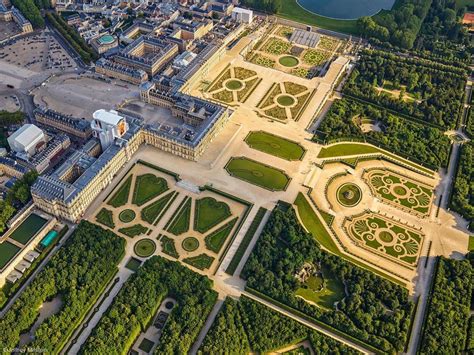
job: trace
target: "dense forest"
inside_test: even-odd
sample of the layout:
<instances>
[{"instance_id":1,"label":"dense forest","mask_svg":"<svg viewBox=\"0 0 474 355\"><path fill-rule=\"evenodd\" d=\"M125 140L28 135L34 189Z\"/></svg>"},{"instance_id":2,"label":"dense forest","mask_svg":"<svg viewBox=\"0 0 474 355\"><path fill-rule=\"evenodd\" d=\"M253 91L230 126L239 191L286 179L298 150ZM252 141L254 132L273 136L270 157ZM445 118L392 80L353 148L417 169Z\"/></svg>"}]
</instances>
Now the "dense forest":
<instances>
[{"instance_id":1,"label":"dense forest","mask_svg":"<svg viewBox=\"0 0 474 355\"><path fill-rule=\"evenodd\" d=\"M17 180L7 194L5 200L0 200L0 236L6 229L6 224L16 211L17 207L21 207L29 201L31 197L30 187L36 180L38 176L37 171L31 171L27 173L21 178Z\"/></svg>"},{"instance_id":2,"label":"dense forest","mask_svg":"<svg viewBox=\"0 0 474 355\"><path fill-rule=\"evenodd\" d=\"M67 242L51 259L45 267L27 287L0 321L0 344L5 348L13 348L18 344L20 335L28 331L37 319L40 307L46 302L60 296L62 303L62 307L60 311L46 319L35 332L35 340L28 346L41 349L49 353L54 350L59 351L78 324L101 293L106 284L117 270L117 265L124 253L125 241L114 233L86 221L82 221Z\"/></svg>"},{"instance_id":3,"label":"dense forest","mask_svg":"<svg viewBox=\"0 0 474 355\"><path fill-rule=\"evenodd\" d=\"M459 164L457 173L453 188L451 204L451 209L452 209L460 214L469 221L469 228L474 231L474 145L471 143L461 145L461 153L459 159Z\"/></svg>"},{"instance_id":4,"label":"dense forest","mask_svg":"<svg viewBox=\"0 0 474 355\"><path fill-rule=\"evenodd\" d=\"M344 88L344 93L353 96L362 98L381 106L421 120L447 128L454 128L462 112L464 89L466 82L466 74L464 70L424 60L409 58L402 58L386 52L378 51L363 51L357 66ZM395 92L400 94L394 95L387 90Z\"/></svg>"},{"instance_id":5,"label":"dense forest","mask_svg":"<svg viewBox=\"0 0 474 355\"><path fill-rule=\"evenodd\" d=\"M286 211L276 208L262 233L243 270L242 275L247 281L247 287L254 289L307 315L342 331L385 352L402 351L407 341L408 331L413 304L408 298L408 291L400 286L358 267L343 259L321 250L316 240L302 228L298 221L294 210L290 208ZM295 295L295 291L300 285L294 276L306 261L327 269L336 278L332 281L345 284L346 296L338 302L337 308L325 310L310 304Z\"/></svg>"},{"instance_id":6,"label":"dense forest","mask_svg":"<svg viewBox=\"0 0 474 355\"><path fill-rule=\"evenodd\" d=\"M24 16L29 20L34 28L42 28L46 25L39 9L36 5L34 0L11 0L12 5L19 9Z\"/></svg>"},{"instance_id":7,"label":"dense forest","mask_svg":"<svg viewBox=\"0 0 474 355\"><path fill-rule=\"evenodd\" d=\"M389 44L393 46L408 49L412 48L425 17L428 13L432 0L397 0L391 11L384 11L372 17L363 17L358 20L358 28L362 35L370 39L377 44Z\"/></svg>"},{"instance_id":8,"label":"dense forest","mask_svg":"<svg viewBox=\"0 0 474 355\"><path fill-rule=\"evenodd\" d=\"M168 260L158 256L154 256L146 261L139 269L125 284L80 351L84 354L96 353L104 354L113 349L118 353L126 353L132 345L141 332L146 330L162 301L166 297L171 297L176 300L177 304L173 310L160 338L161 339L156 352L166 354L183 354L188 353L207 317L217 299L217 293L212 290L212 281L206 277L198 274L176 262Z\"/></svg>"},{"instance_id":9,"label":"dense forest","mask_svg":"<svg viewBox=\"0 0 474 355\"><path fill-rule=\"evenodd\" d=\"M473 53L474 47L470 40L469 31L462 25L460 18L465 14L465 8L458 8L457 0L433 0L429 11L422 26L418 37L415 43L415 49L422 52L424 51L428 52L433 56L439 57L445 60L455 60L468 61Z\"/></svg>"},{"instance_id":10,"label":"dense forest","mask_svg":"<svg viewBox=\"0 0 474 355\"><path fill-rule=\"evenodd\" d=\"M460 354L464 352L470 309L473 284L473 268L468 260L458 260L448 259L441 257L439 261L430 300L424 325L424 330L420 350L420 354Z\"/></svg>"},{"instance_id":11,"label":"dense forest","mask_svg":"<svg viewBox=\"0 0 474 355\"><path fill-rule=\"evenodd\" d=\"M281 2L286 0L242 0L241 3L243 6L248 7L254 9L258 11L262 11L267 13L274 14L278 12L281 8Z\"/></svg>"},{"instance_id":12,"label":"dense forest","mask_svg":"<svg viewBox=\"0 0 474 355\"><path fill-rule=\"evenodd\" d=\"M306 327L300 323L277 312L249 298L242 296L239 301L227 297L212 326L207 334L199 351L202 354L216 354L221 353L236 354L265 353L279 350L289 345L295 344L308 339L315 354L359 354L355 350L323 334Z\"/></svg>"},{"instance_id":13,"label":"dense forest","mask_svg":"<svg viewBox=\"0 0 474 355\"><path fill-rule=\"evenodd\" d=\"M433 168L446 165L449 153L450 142L448 137L439 129L411 121L402 117L391 114L386 110L369 104L365 104L352 100L343 99L335 101L316 132L315 139L322 139L327 142L338 139L353 140L363 140L380 146L400 155L409 157ZM379 126L380 130L372 130L363 134L357 118L371 121Z\"/></svg>"}]
</instances>

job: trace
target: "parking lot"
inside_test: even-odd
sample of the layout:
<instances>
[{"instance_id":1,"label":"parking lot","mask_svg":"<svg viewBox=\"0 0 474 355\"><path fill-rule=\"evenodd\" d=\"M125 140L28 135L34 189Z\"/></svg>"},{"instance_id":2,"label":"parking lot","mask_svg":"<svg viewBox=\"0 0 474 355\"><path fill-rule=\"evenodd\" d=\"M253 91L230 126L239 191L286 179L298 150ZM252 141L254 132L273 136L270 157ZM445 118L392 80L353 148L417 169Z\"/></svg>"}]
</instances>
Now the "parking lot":
<instances>
[{"instance_id":1,"label":"parking lot","mask_svg":"<svg viewBox=\"0 0 474 355\"><path fill-rule=\"evenodd\" d=\"M75 66L75 63L63 48L59 44L48 30L33 35L12 40L9 44L5 45L0 51L0 63L4 62L28 69L34 72L40 72L46 70L56 71L73 70ZM2 25L7 24L2 22Z\"/></svg>"}]
</instances>

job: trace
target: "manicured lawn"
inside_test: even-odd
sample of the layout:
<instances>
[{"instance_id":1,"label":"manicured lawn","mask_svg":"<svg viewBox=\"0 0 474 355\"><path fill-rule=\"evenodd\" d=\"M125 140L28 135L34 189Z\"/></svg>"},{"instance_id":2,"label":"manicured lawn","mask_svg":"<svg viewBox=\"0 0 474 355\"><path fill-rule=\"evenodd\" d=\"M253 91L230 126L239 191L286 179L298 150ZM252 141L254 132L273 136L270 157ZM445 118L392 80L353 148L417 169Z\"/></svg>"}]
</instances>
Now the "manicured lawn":
<instances>
[{"instance_id":1,"label":"manicured lawn","mask_svg":"<svg viewBox=\"0 0 474 355\"><path fill-rule=\"evenodd\" d=\"M473 251L474 249L474 235L471 235L469 238L468 250L471 251Z\"/></svg>"},{"instance_id":2,"label":"manicured lawn","mask_svg":"<svg viewBox=\"0 0 474 355\"><path fill-rule=\"evenodd\" d=\"M166 180L153 174L145 174L137 177L135 185L133 199L133 203L140 206L144 204L167 190L168 188Z\"/></svg>"},{"instance_id":3,"label":"manicured lawn","mask_svg":"<svg viewBox=\"0 0 474 355\"><path fill-rule=\"evenodd\" d=\"M307 230L311 233L322 246L331 252L337 255L339 254L339 250L336 244L333 240L331 236L324 227L323 223L314 212L310 203L302 193L299 193L294 203L297 208L298 214Z\"/></svg>"},{"instance_id":4,"label":"manicured lawn","mask_svg":"<svg viewBox=\"0 0 474 355\"><path fill-rule=\"evenodd\" d=\"M234 219L224 225L217 230L205 237L206 248L217 253L220 251L236 222L237 222L238 218L234 218Z\"/></svg>"},{"instance_id":5,"label":"manicured lawn","mask_svg":"<svg viewBox=\"0 0 474 355\"><path fill-rule=\"evenodd\" d=\"M150 239L142 239L135 244L134 248L135 254L141 257L148 257L152 255L155 251L156 249L156 245L154 241Z\"/></svg>"},{"instance_id":6,"label":"manicured lawn","mask_svg":"<svg viewBox=\"0 0 474 355\"><path fill-rule=\"evenodd\" d=\"M173 196L174 192L172 191L144 208L141 211L141 219L146 222L153 224L158 216L160 215L166 206Z\"/></svg>"},{"instance_id":7,"label":"manicured lawn","mask_svg":"<svg viewBox=\"0 0 474 355\"><path fill-rule=\"evenodd\" d=\"M267 211L264 207L260 207L255 217L246 233L243 238L239 246L227 268L226 273L233 275L238 265L249 245L256 231Z\"/></svg>"},{"instance_id":8,"label":"manicured lawn","mask_svg":"<svg viewBox=\"0 0 474 355\"><path fill-rule=\"evenodd\" d=\"M135 224L135 225L128 227L119 229L118 231L123 234L127 236L132 238L139 235L146 233L148 230L149 229L140 224Z\"/></svg>"},{"instance_id":9,"label":"manicured lawn","mask_svg":"<svg viewBox=\"0 0 474 355\"><path fill-rule=\"evenodd\" d=\"M290 179L283 171L256 161L243 157L236 158L234 157L227 163L226 168L230 175L263 188L273 191L285 191L290 181Z\"/></svg>"},{"instance_id":10,"label":"manicured lawn","mask_svg":"<svg viewBox=\"0 0 474 355\"><path fill-rule=\"evenodd\" d=\"M217 225L224 220L232 215L229 206L225 203L217 200L211 197L206 197L195 201L195 210L194 229L201 233L205 233L213 227Z\"/></svg>"},{"instance_id":11,"label":"manicured lawn","mask_svg":"<svg viewBox=\"0 0 474 355\"><path fill-rule=\"evenodd\" d=\"M405 163L418 169L430 174L434 174L432 170L425 168L417 164L401 158L394 154L388 153L375 147L375 146L358 143L338 143L340 144L335 144L328 147L323 147L319 153L317 158L327 158L347 156L352 155L381 153L389 157Z\"/></svg>"},{"instance_id":12,"label":"manicured lawn","mask_svg":"<svg viewBox=\"0 0 474 355\"><path fill-rule=\"evenodd\" d=\"M175 217L168 229L168 231L175 235L179 235L188 231L190 223L191 207L192 199L187 197L187 200L181 208Z\"/></svg>"},{"instance_id":13,"label":"manicured lawn","mask_svg":"<svg viewBox=\"0 0 474 355\"><path fill-rule=\"evenodd\" d=\"M119 216L119 220L125 223L128 223L134 220L136 216L135 212L134 211L130 209L127 209L120 212Z\"/></svg>"},{"instance_id":14,"label":"manicured lawn","mask_svg":"<svg viewBox=\"0 0 474 355\"><path fill-rule=\"evenodd\" d=\"M20 248L13 244L7 241L3 241L5 242L0 243L0 270L4 268L7 263L20 251Z\"/></svg>"},{"instance_id":15,"label":"manicured lawn","mask_svg":"<svg viewBox=\"0 0 474 355\"><path fill-rule=\"evenodd\" d=\"M279 63L284 66L287 67L294 67L298 65L299 64L299 60L295 57L291 56L284 56L280 58L279 59Z\"/></svg>"},{"instance_id":16,"label":"manicured lawn","mask_svg":"<svg viewBox=\"0 0 474 355\"><path fill-rule=\"evenodd\" d=\"M119 188L107 203L112 206L116 208L124 205L128 202L128 198L130 191L133 174L132 176L131 174Z\"/></svg>"},{"instance_id":17,"label":"manicured lawn","mask_svg":"<svg viewBox=\"0 0 474 355\"><path fill-rule=\"evenodd\" d=\"M10 238L23 244L27 244L30 239L39 232L42 228L48 221L36 214L32 213L10 234Z\"/></svg>"},{"instance_id":18,"label":"manicured lawn","mask_svg":"<svg viewBox=\"0 0 474 355\"><path fill-rule=\"evenodd\" d=\"M284 138L262 131L249 132L249 134L244 141L252 148L277 157L288 160L301 160L305 153L305 150L302 146L295 142L290 141Z\"/></svg>"},{"instance_id":19,"label":"manicured lawn","mask_svg":"<svg viewBox=\"0 0 474 355\"><path fill-rule=\"evenodd\" d=\"M176 249L174 240L168 237L163 235L160 240L162 249L162 252L166 254L175 258L179 258L179 255Z\"/></svg>"},{"instance_id":20,"label":"manicured lawn","mask_svg":"<svg viewBox=\"0 0 474 355\"><path fill-rule=\"evenodd\" d=\"M214 257L209 256L206 254L200 254L200 255L193 257L183 259L183 263L184 262L201 270L208 269L212 264L214 260Z\"/></svg>"},{"instance_id":21,"label":"manicured lawn","mask_svg":"<svg viewBox=\"0 0 474 355\"><path fill-rule=\"evenodd\" d=\"M292 96L288 95L282 95L277 98L277 103L282 106L287 107L287 106L291 106L295 103L295 99Z\"/></svg>"},{"instance_id":22,"label":"manicured lawn","mask_svg":"<svg viewBox=\"0 0 474 355\"><path fill-rule=\"evenodd\" d=\"M186 251L191 252L195 250L199 247L199 242L197 238L191 237L187 237L189 238L185 238L182 243L182 248Z\"/></svg>"},{"instance_id":23,"label":"manicured lawn","mask_svg":"<svg viewBox=\"0 0 474 355\"><path fill-rule=\"evenodd\" d=\"M281 8L277 16L302 23L327 29L334 31L351 34L358 34L357 20L341 20L333 19L317 15L307 11L298 5L297 0L285 0L281 2Z\"/></svg>"},{"instance_id":24,"label":"manicured lawn","mask_svg":"<svg viewBox=\"0 0 474 355\"><path fill-rule=\"evenodd\" d=\"M242 88L243 87L243 83L239 80L231 80L226 83L226 88L230 90L237 90Z\"/></svg>"},{"instance_id":25,"label":"manicured lawn","mask_svg":"<svg viewBox=\"0 0 474 355\"><path fill-rule=\"evenodd\" d=\"M124 266L128 269L132 271L137 271L141 265L141 261L133 257L127 262L128 263Z\"/></svg>"},{"instance_id":26,"label":"manicured lawn","mask_svg":"<svg viewBox=\"0 0 474 355\"><path fill-rule=\"evenodd\" d=\"M115 226L113 219L113 212L105 208L102 208L96 216L95 218L97 222L111 228L114 228Z\"/></svg>"}]
</instances>

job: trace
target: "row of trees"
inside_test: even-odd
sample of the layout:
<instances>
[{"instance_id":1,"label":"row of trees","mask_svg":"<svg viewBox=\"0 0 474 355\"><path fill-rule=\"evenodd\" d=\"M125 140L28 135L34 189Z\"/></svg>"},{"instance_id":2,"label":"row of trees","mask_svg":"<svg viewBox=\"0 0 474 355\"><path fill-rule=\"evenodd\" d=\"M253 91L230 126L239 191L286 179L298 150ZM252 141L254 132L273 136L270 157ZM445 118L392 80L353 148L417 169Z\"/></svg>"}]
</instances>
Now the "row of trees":
<instances>
[{"instance_id":1,"label":"row of trees","mask_svg":"<svg viewBox=\"0 0 474 355\"><path fill-rule=\"evenodd\" d=\"M59 351L67 341L69 336L93 304L117 269L117 265L124 255L125 241L114 233L86 221L82 221L64 247L59 250L51 259L46 266L26 288L0 321L0 343L2 347L12 349L18 344L21 334L27 332L38 318L40 308L45 302L61 296L62 306L60 311L44 320L35 333L35 340L28 346L41 349L50 353Z\"/></svg>"},{"instance_id":2,"label":"row of trees","mask_svg":"<svg viewBox=\"0 0 474 355\"><path fill-rule=\"evenodd\" d=\"M448 159L450 142L448 137L439 129L426 125L420 124L392 114L386 110L375 106L344 98L334 102L318 129L317 135L328 141L339 139L345 139L366 140L403 156L408 156L433 167L445 166ZM380 130L374 130L363 133L357 119L367 119L378 125Z\"/></svg>"},{"instance_id":3,"label":"row of trees","mask_svg":"<svg viewBox=\"0 0 474 355\"><path fill-rule=\"evenodd\" d=\"M460 214L469 221L469 228L474 231L474 145L471 143L467 143L461 146L461 153L459 157L459 164L457 173L452 192L451 209L452 209Z\"/></svg>"},{"instance_id":4,"label":"row of trees","mask_svg":"<svg viewBox=\"0 0 474 355\"><path fill-rule=\"evenodd\" d=\"M276 13L280 10L282 5L282 1L286 1L284 0L242 0L242 5L256 10L261 11L272 14Z\"/></svg>"},{"instance_id":5,"label":"row of trees","mask_svg":"<svg viewBox=\"0 0 474 355\"><path fill-rule=\"evenodd\" d=\"M376 43L386 44L407 49L412 48L421 26L425 17L429 11L432 0L397 0L397 4L390 11L386 11L371 17L363 17L358 20L358 26L360 33L366 37L371 39Z\"/></svg>"},{"instance_id":6,"label":"row of trees","mask_svg":"<svg viewBox=\"0 0 474 355\"><path fill-rule=\"evenodd\" d=\"M27 203L31 198L31 194L30 189L32 185L36 180L38 176L37 171L32 171L25 174L21 179L17 180L10 190L8 192L5 200L0 200L0 234L4 232L7 227L6 225L8 221L13 215L17 208Z\"/></svg>"},{"instance_id":7,"label":"row of trees","mask_svg":"<svg viewBox=\"0 0 474 355\"><path fill-rule=\"evenodd\" d=\"M446 259L441 257L439 261L428 310L428 314L424 324L424 329L420 352L422 354L459 354L464 353L469 318L474 276L473 268L471 264L468 260L460 260Z\"/></svg>"},{"instance_id":8,"label":"row of trees","mask_svg":"<svg viewBox=\"0 0 474 355\"><path fill-rule=\"evenodd\" d=\"M39 9L36 5L34 0L11 0L12 5L19 9L24 16L29 20L34 28L44 28L45 24L44 20Z\"/></svg>"},{"instance_id":9,"label":"row of trees","mask_svg":"<svg viewBox=\"0 0 474 355\"><path fill-rule=\"evenodd\" d=\"M49 9L53 6L51 6L51 1L49 0L34 0L36 6L40 9Z\"/></svg>"},{"instance_id":10,"label":"row of trees","mask_svg":"<svg viewBox=\"0 0 474 355\"><path fill-rule=\"evenodd\" d=\"M407 290L366 270L360 268L343 259L321 250L315 238L306 232L298 222L293 208L284 211L277 208L273 212L243 270L242 275L248 281L247 286L302 312L309 316L340 330L385 352L402 351L407 341L408 331L413 304L409 299ZM331 310L324 310L308 303L296 296L295 291L301 286L294 276L307 261L326 269L345 285L347 295Z\"/></svg>"},{"instance_id":11,"label":"row of trees","mask_svg":"<svg viewBox=\"0 0 474 355\"><path fill-rule=\"evenodd\" d=\"M206 319L217 299L217 293L212 290L212 281L206 277L195 273L178 262L170 261L158 256L154 256L145 262L139 269L125 284L113 302L81 349L82 354L95 353L106 354L112 349L118 353L124 353L128 351L142 331L147 329L163 299L168 296L174 298L177 302L161 335L157 353L175 354L183 354L188 353Z\"/></svg>"},{"instance_id":12,"label":"row of trees","mask_svg":"<svg viewBox=\"0 0 474 355\"><path fill-rule=\"evenodd\" d=\"M249 298L242 296L239 301L227 297L211 328L207 334L199 351L200 354L216 354L225 352L231 354L266 353L279 350L286 346L297 343L306 339L310 341L312 348L316 354L357 354L358 352L332 338L308 328L300 323L277 312Z\"/></svg>"},{"instance_id":13,"label":"row of trees","mask_svg":"<svg viewBox=\"0 0 474 355\"><path fill-rule=\"evenodd\" d=\"M97 55L94 51L84 40L78 33L75 29L68 25L66 21L59 15L55 13L47 13L46 15L48 20L61 34L68 42L77 52L85 63L90 63L90 61L98 59Z\"/></svg>"},{"instance_id":14,"label":"row of trees","mask_svg":"<svg viewBox=\"0 0 474 355\"><path fill-rule=\"evenodd\" d=\"M454 128L462 112L464 87L466 83L466 74L464 70L435 63L424 60L400 58L388 53L379 51L364 51L357 66L344 88L344 93L354 96L363 98L382 106L427 122L448 128ZM413 98L410 100L377 90L377 87L382 87L386 82L390 83L391 89L398 90L404 93L410 94Z\"/></svg>"}]
</instances>

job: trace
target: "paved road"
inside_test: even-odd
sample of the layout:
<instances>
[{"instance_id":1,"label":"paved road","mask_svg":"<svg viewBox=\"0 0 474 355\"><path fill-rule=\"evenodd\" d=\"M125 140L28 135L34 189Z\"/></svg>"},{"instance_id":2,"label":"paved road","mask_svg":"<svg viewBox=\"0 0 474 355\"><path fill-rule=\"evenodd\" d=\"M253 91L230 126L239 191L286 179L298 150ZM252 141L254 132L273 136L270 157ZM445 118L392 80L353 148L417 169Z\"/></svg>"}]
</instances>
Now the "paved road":
<instances>
[{"instance_id":1,"label":"paved road","mask_svg":"<svg viewBox=\"0 0 474 355\"><path fill-rule=\"evenodd\" d=\"M0 313L0 318L2 318L5 314L11 307L18 298L29 284L35 279L37 275L44 267L48 263L51 258L67 240L72 234L76 227L76 225L73 225L64 236L61 240L53 249L30 276L28 279L20 288L16 293L9 301L4 308Z\"/></svg>"}]
</instances>

